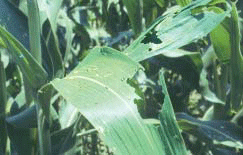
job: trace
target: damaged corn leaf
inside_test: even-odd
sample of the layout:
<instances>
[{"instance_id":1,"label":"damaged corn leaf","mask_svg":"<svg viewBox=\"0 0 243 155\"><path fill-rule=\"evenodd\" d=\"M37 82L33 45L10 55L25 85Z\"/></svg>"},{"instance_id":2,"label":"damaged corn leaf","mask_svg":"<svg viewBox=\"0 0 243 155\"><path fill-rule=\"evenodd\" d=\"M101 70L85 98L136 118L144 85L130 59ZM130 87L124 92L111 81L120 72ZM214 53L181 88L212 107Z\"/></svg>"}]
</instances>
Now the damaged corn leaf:
<instances>
[{"instance_id":1,"label":"damaged corn leaf","mask_svg":"<svg viewBox=\"0 0 243 155\"><path fill-rule=\"evenodd\" d=\"M193 2L189 5L181 9L179 13L176 13L178 10L167 14L157 19L147 31L146 31L136 40L123 52L127 55L132 59L136 61L141 61L156 55L162 54L167 51L174 50L199 39L206 35L213 30L216 26L222 22L227 15L229 15L231 8L227 2L226 11L220 13L216 13L213 11L207 11L196 13L192 13L192 10L201 6L205 5L211 1L209 0L198 0Z\"/></svg>"},{"instance_id":2,"label":"damaged corn leaf","mask_svg":"<svg viewBox=\"0 0 243 155\"><path fill-rule=\"evenodd\" d=\"M141 69L141 66L127 57L115 50L110 48L105 47L103 48L94 48L90 53L68 76L63 79L54 79L51 83L54 87L67 101L75 106L89 121L97 130L104 141L114 153L120 155L129 154L136 155L159 154L165 154L164 150L164 146L162 143L157 130L153 127L144 124L143 120L139 114L136 106L133 101L138 97L135 92L135 91L127 82L128 79L132 78L137 71Z\"/></svg>"}]
</instances>

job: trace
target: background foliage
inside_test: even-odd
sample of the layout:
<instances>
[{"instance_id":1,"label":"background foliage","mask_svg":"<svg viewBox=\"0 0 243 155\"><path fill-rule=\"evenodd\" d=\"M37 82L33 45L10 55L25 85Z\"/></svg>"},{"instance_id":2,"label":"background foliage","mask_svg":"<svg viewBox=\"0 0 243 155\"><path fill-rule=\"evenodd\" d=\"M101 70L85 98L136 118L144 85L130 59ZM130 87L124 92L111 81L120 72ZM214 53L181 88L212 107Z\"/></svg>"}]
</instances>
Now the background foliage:
<instances>
[{"instance_id":1,"label":"background foliage","mask_svg":"<svg viewBox=\"0 0 243 155\"><path fill-rule=\"evenodd\" d=\"M223 0L76 0L51 0L47 1L31 0L0 0L0 59L0 154L121 154L143 155L152 154L221 154L243 154L243 127L242 88L243 64L241 48L242 18L242 12L238 15L243 3Z\"/></svg>"}]
</instances>

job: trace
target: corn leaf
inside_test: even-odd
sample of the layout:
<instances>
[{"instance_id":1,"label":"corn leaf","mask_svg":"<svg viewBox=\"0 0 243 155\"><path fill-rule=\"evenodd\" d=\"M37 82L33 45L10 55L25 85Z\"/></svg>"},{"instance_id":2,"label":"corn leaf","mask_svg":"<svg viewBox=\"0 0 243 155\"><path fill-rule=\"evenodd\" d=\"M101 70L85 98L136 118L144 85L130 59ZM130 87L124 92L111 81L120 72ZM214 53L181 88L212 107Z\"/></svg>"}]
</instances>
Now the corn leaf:
<instances>
[{"instance_id":1,"label":"corn leaf","mask_svg":"<svg viewBox=\"0 0 243 155\"><path fill-rule=\"evenodd\" d=\"M8 28L8 31L20 41L25 47L25 48L29 49L29 40L27 18L22 14L16 10L12 8L11 4L7 1L9 0L1 0L0 3L1 10L0 13L0 25L1 25ZM7 46L2 44L1 37L0 38L0 46Z\"/></svg>"},{"instance_id":2,"label":"corn leaf","mask_svg":"<svg viewBox=\"0 0 243 155\"><path fill-rule=\"evenodd\" d=\"M132 27L133 30L136 35L139 35L142 31L143 28L142 23L142 2L144 1L140 0L123 0L123 2L128 12L129 19L131 23Z\"/></svg>"},{"instance_id":3,"label":"corn leaf","mask_svg":"<svg viewBox=\"0 0 243 155\"><path fill-rule=\"evenodd\" d=\"M179 127L177 123L176 122L175 116L171 102L167 89L163 73L163 70L161 70L160 73L160 77L159 82L162 87L163 91L163 92L165 95L164 102L161 113L159 115L161 123L160 128L161 138L165 145L166 154L170 154L185 155L187 154L187 151L182 136L179 131Z\"/></svg>"},{"instance_id":4,"label":"corn leaf","mask_svg":"<svg viewBox=\"0 0 243 155\"><path fill-rule=\"evenodd\" d=\"M230 147L234 147L236 148L243 149L243 139L242 132L243 132L242 128L241 128L234 124L226 121L214 120L216 121L201 121L194 118L190 116L185 113L177 113L176 116L179 125L182 129L182 130L193 134L199 136L204 140L213 142L214 144L223 145Z\"/></svg>"},{"instance_id":5,"label":"corn leaf","mask_svg":"<svg viewBox=\"0 0 243 155\"><path fill-rule=\"evenodd\" d=\"M169 13L157 19L148 30L141 34L139 38L132 43L124 52L132 59L136 61L141 61L143 60L159 54L162 54L167 51L174 50L205 36L214 29L217 25L221 23L225 17L230 13L230 7L227 2L227 10L219 14L212 11L208 11L194 14L193 15L191 11L194 9L207 4L211 0L198 0L193 2L189 5L181 9L179 13L175 14L177 10L174 11L174 13Z\"/></svg>"},{"instance_id":6,"label":"corn leaf","mask_svg":"<svg viewBox=\"0 0 243 155\"><path fill-rule=\"evenodd\" d=\"M41 66L31 55L24 47L21 43L16 40L15 37L14 37L2 27L0 25L0 35L4 41L7 46L8 50L10 53L14 58L14 59L19 66L24 76L28 79L31 84L33 88L38 88L46 82L47 78L47 74L43 68Z\"/></svg>"},{"instance_id":7,"label":"corn leaf","mask_svg":"<svg viewBox=\"0 0 243 155\"><path fill-rule=\"evenodd\" d=\"M237 9L235 3L232 3L231 22L230 26L231 34L230 32L231 51L230 68L231 74L230 72L231 91L231 105L234 111L235 109L235 111L239 110L241 103L243 88L243 80L242 82L243 74L243 58L240 49L240 34L239 21Z\"/></svg>"},{"instance_id":8,"label":"corn leaf","mask_svg":"<svg viewBox=\"0 0 243 155\"><path fill-rule=\"evenodd\" d=\"M217 56L222 63L229 63L230 58L231 54L230 36L229 24L229 19L227 18L225 18L225 20L213 30L210 34L210 38L212 42L215 52Z\"/></svg>"},{"instance_id":9,"label":"corn leaf","mask_svg":"<svg viewBox=\"0 0 243 155\"><path fill-rule=\"evenodd\" d=\"M192 2L192 0L176 0L177 4L181 6L182 7L186 6Z\"/></svg>"},{"instance_id":10,"label":"corn leaf","mask_svg":"<svg viewBox=\"0 0 243 155\"><path fill-rule=\"evenodd\" d=\"M1 52L0 54L0 114L5 114L6 110L7 96L6 79L6 77L3 62L1 60ZM0 118L0 134L1 132L0 139L0 152L3 153L7 153L5 152L6 150L7 134L5 121L5 117L1 117L3 118Z\"/></svg>"},{"instance_id":11,"label":"corn leaf","mask_svg":"<svg viewBox=\"0 0 243 155\"><path fill-rule=\"evenodd\" d=\"M157 131L154 127L145 125L137 110L134 100L137 96L134 89L127 82L128 79L133 77L136 72L141 68L141 66L116 50L104 47L106 48L94 48L90 53L68 76L63 79L54 79L51 83L55 88L67 101L75 106L89 121L97 130L104 141L111 149L114 153L119 155L130 154L134 155L161 154L165 154L163 150L164 148Z\"/></svg>"},{"instance_id":12,"label":"corn leaf","mask_svg":"<svg viewBox=\"0 0 243 155\"><path fill-rule=\"evenodd\" d=\"M37 61L37 62L41 64L42 60L41 49L41 45L40 36L41 32L40 23L39 8L37 2L37 0L29 0L27 1L28 7L28 24L29 28L30 46L30 50L32 55Z\"/></svg>"}]
</instances>

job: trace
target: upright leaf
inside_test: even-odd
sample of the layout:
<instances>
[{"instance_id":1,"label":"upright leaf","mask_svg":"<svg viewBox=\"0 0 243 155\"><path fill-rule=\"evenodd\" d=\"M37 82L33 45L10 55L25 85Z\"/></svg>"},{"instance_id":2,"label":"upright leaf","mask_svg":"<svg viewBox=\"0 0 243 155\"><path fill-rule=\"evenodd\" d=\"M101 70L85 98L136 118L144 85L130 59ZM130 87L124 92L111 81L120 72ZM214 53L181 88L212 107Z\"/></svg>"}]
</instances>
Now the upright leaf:
<instances>
[{"instance_id":1,"label":"upright leaf","mask_svg":"<svg viewBox=\"0 0 243 155\"><path fill-rule=\"evenodd\" d=\"M228 16L224 21L213 30L210 34L210 38L212 42L215 52L219 60L223 63L229 63L231 54L230 34L230 22Z\"/></svg>"},{"instance_id":2,"label":"upright leaf","mask_svg":"<svg viewBox=\"0 0 243 155\"><path fill-rule=\"evenodd\" d=\"M137 71L142 68L141 66L127 57L115 50L106 47L104 48L94 48L90 53L68 76L63 79L54 79L51 83L55 88L67 101L75 106L91 123L98 131L101 137L114 153L120 155L131 154L135 155L160 154L164 154L162 143L155 128L149 127L145 125L137 110L134 100L137 96L134 90L127 82L127 78L132 78Z\"/></svg>"},{"instance_id":3,"label":"upright leaf","mask_svg":"<svg viewBox=\"0 0 243 155\"><path fill-rule=\"evenodd\" d=\"M46 70L50 71L48 73L50 79L58 78L62 78L64 75L64 65L59 47L58 37L57 36L52 25L51 24L49 19L47 19L45 23L44 25L43 23L43 34L42 32L43 39L43 43L42 45L45 58L44 62L45 61L46 62L45 66L49 69ZM45 33L47 34L44 34Z\"/></svg>"},{"instance_id":4,"label":"upright leaf","mask_svg":"<svg viewBox=\"0 0 243 155\"><path fill-rule=\"evenodd\" d=\"M1 60L1 52L0 55L0 115L5 115L6 106L7 100L7 94L6 81L6 77L3 62ZM5 117L0 117L0 148L0 154L5 154L7 141L7 134L5 121Z\"/></svg>"},{"instance_id":5,"label":"upright leaf","mask_svg":"<svg viewBox=\"0 0 243 155\"><path fill-rule=\"evenodd\" d=\"M123 0L123 2L128 12L129 19L131 23L132 27L132 28L134 32L137 36L141 33L143 28L142 19L142 13L143 13L142 9L143 1L141 0Z\"/></svg>"},{"instance_id":6,"label":"upright leaf","mask_svg":"<svg viewBox=\"0 0 243 155\"><path fill-rule=\"evenodd\" d=\"M235 3L232 3L231 22L230 26L231 34L230 32L231 51L230 67L230 71L231 93L231 105L233 109L237 111L240 107L242 98L243 88L243 59L240 48L240 34L239 21L237 9Z\"/></svg>"},{"instance_id":7,"label":"upright leaf","mask_svg":"<svg viewBox=\"0 0 243 155\"><path fill-rule=\"evenodd\" d=\"M41 32L40 23L39 8L37 2L37 0L27 0L28 8L28 21L29 29L30 45L30 49L32 56L36 59L39 64L41 64L42 60L41 49L41 45L40 36Z\"/></svg>"},{"instance_id":8,"label":"upright leaf","mask_svg":"<svg viewBox=\"0 0 243 155\"><path fill-rule=\"evenodd\" d=\"M162 109L162 110L159 116L161 123L160 128L161 136L162 140L165 145L166 154L186 155L187 153L187 151L182 137L179 131L179 127L176 121L175 115L173 109L169 95L167 91L167 89L163 73L163 69L162 71L161 69L159 82L163 89L163 93L165 94L164 103Z\"/></svg>"}]
</instances>

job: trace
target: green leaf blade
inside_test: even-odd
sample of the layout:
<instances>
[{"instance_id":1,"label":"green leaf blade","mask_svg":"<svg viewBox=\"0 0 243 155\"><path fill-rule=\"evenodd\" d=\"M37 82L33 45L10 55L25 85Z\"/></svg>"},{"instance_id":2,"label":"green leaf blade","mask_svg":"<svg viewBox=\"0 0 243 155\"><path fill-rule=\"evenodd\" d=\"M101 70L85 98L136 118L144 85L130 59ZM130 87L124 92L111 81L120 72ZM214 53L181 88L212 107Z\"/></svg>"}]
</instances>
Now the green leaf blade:
<instances>
[{"instance_id":1,"label":"green leaf blade","mask_svg":"<svg viewBox=\"0 0 243 155\"><path fill-rule=\"evenodd\" d=\"M160 128L161 136L162 140L166 146L165 145L166 150L166 154L172 154L185 155L188 153L187 152L184 141L181 134L180 133L178 124L177 124L174 112L169 95L167 89L163 73L164 71L162 70L161 69L159 82L163 89L162 89L164 94L165 94L164 102L161 113L159 115L160 121L161 123Z\"/></svg>"},{"instance_id":2,"label":"green leaf blade","mask_svg":"<svg viewBox=\"0 0 243 155\"><path fill-rule=\"evenodd\" d=\"M105 142L115 154L132 154L136 155L147 154L163 154L163 146L159 138L155 138L156 132L154 128L149 128L143 121L137 110L137 106L133 103L135 98L137 97L134 89L127 84L127 79L132 77L142 67L135 62L130 60L129 58L114 50L109 48L96 48L90 52L90 53L77 68L64 79L57 79L51 82L51 83L67 101L75 106L92 124L98 131Z\"/></svg>"},{"instance_id":3,"label":"green leaf blade","mask_svg":"<svg viewBox=\"0 0 243 155\"><path fill-rule=\"evenodd\" d=\"M142 6L143 1L141 0L123 0L123 2L127 9L129 18L132 26L132 28L134 32L137 36L141 33L143 29L142 18L143 11Z\"/></svg>"},{"instance_id":4,"label":"green leaf blade","mask_svg":"<svg viewBox=\"0 0 243 155\"><path fill-rule=\"evenodd\" d=\"M223 23L222 23L210 33L210 38L212 42L215 52L217 56L222 63L229 63L231 52L230 37L230 33L227 28L223 25L228 24L227 20L224 20ZM223 24L224 23L226 24Z\"/></svg>"},{"instance_id":5,"label":"green leaf blade","mask_svg":"<svg viewBox=\"0 0 243 155\"><path fill-rule=\"evenodd\" d=\"M230 6L227 5L227 10L220 14L213 12L204 12L193 15L191 11L196 8L207 4L211 0L204 0L202 1L196 1L181 10L181 12L175 15L176 11L175 9L174 13L170 13L160 18L145 32L136 40L125 50L125 54L129 56L132 59L136 61L141 61L156 55L163 54L163 52L169 52L170 50L174 50L205 36L210 32L229 14L230 10Z\"/></svg>"},{"instance_id":6,"label":"green leaf blade","mask_svg":"<svg viewBox=\"0 0 243 155\"><path fill-rule=\"evenodd\" d=\"M231 100L230 104L234 111L238 111L241 105L242 96L243 88L243 84L242 80L243 76L243 58L241 53L240 44L240 34L239 21L238 14L237 10L236 5L233 1L232 6L231 19L230 28L231 32L230 34L231 52L230 67L231 71L230 75L231 87Z\"/></svg>"},{"instance_id":7,"label":"green leaf blade","mask_svg":"<svg viewBox=\"0 0 243 155\"><path fill-rule=\"evenodd\" d=\"M11 55L15 58L14 59L19 66L24 76L26 76L33 88L40 88L41 86L42 85L46 83L47 79L48 76L46 72L42 67L31 55L18 40L17 40L6 30L1 26L0 27L0 35L7 46Z\"/></svg>"}]
</instances>

